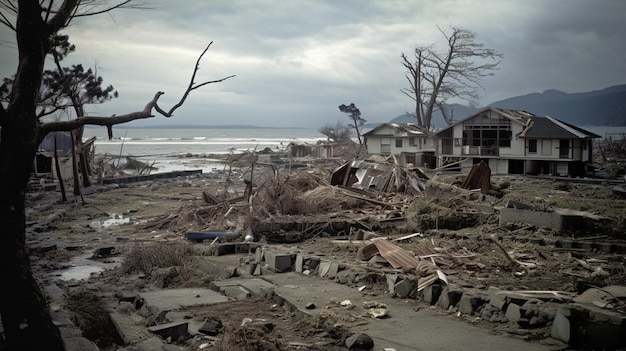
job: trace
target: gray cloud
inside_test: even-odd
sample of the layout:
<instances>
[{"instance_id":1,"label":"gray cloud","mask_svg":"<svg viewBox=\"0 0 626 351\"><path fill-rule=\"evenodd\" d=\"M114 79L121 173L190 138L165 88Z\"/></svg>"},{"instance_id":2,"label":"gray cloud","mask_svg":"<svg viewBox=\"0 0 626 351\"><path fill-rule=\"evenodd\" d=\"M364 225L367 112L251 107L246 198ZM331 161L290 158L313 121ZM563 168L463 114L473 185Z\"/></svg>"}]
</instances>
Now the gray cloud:
<instances>
[{"instance_id":1,"label":"gray cloud","mask_svg":"<svg viewBox=\"0 0 626 351\"><path fill-rule=\"evenodd\" d=\"M271 126L298 126L316 128L323 124L347 118L336 107L341 104L355 102L368 121L385 121L413 109L412 102L399 91L407 85L400 61L400 52L410 54L416 46L434 43L443 48L442 37L437 27L460 26L477 32L479 41L503 54L504 58L496 75L483 81L482 104L509 97L554 88L569 92L594 90L626 82L626 43L623 39L626 26L621 17L626 11L626 2L618 0L587 1L583 0L476 1L464 0L323 1L315 0L300 0L277 2L269 0L210 1L155 1L155 9L148 11L125 10L114 12L112 16L102 16L79 20L66 31L78 48L71 61L96 66L108 85L113 84L121 94L119 99L91 109L91 113L105 115L118 114L141 109L158 89L167 92L160 102L167 108L175 103L185 89L196 58L209 42L215 41L203 61L196 81L211 80L234 74L235 78L195 91L174 118L135 122L139 124L220 124L241 123ZM16 67L16 51L8 45L0 45L0 76L10 76ZM0 41L9 36L3 31Z\"/></svg>"}]
</instances>

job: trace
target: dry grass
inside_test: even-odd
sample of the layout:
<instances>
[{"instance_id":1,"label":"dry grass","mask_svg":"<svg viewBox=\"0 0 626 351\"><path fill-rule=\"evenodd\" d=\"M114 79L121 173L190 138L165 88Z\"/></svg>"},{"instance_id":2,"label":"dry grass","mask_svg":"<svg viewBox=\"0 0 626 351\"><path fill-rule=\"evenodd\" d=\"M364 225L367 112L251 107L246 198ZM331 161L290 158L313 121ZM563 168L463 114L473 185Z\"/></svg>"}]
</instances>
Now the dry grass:
<instances>
[{"instance_id":1,"label":"dry grass","mask_svg":"<svg viewBox=\"0 0 626 351\"><path fill-rule=\"evenodd\" d=\"M274 332L266 334L262 329L252 326L242 326L234 329L225 331L223 337L215 343L216 350L223 351L238 351L242 350L251 351L279 351L288 349L281 340L281 336Z\"/></svg>"},{"instance_id":2,"label":"dry grass","mask_svg":"<svg viewBox=\"0 0 626 351\"><path fill-rule=\"evenodd\" d=\"M70 312L72 321L83 332L83 336L97 343L100 347L107 346L117 343L119 338L112 322L109 317L109 312L104 308L104 304L99 296L92 292L83 290L73 291L66 299L63 307Z\"/></svg>"},{"instance_id":3,"label":"dry grass","mask_svg":"<svg viewBox=\"0 0 626 351\"><path fill-rule=\"evenodd\" d=\"M142 273L148 275L152 274L157 268L166 268L176 266L183 266L189 262L189 258L192 252L189 246L179 241L174 243L157 243L139 244L135 246L126 254L125 259L120 268L123 273Z\"/></svg>"}]
</instances>

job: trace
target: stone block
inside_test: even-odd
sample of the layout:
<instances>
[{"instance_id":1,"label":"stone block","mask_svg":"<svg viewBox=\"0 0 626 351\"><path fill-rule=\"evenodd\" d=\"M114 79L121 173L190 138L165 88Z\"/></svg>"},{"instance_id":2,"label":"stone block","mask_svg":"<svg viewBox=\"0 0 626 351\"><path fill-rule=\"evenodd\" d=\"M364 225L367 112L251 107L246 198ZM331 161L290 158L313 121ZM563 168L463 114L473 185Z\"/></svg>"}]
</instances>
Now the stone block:
<instances>
[{"instance_id":1,"label":"stone block","mask_svg":"<svg viewBox=\"0 0 626 351\"><path fill-rule=\"evenodd\" d=\"M266 265L272 270L279 273L283 272L290 271L292 267L292 258L291 254L278 254L273 252L267 251L265 253L265 257Z\"/></svg>"},{"instance_id":2,"label":"stone block","mask_svg":"<svg viewBox=\"0 0 626 351\"><path fill-rule=\"evenodd\" d=\"M220 318L216 317L207 317L204 321L202 325L198 330L200 333L212 336L219 334L223 327L223 325Z\"/></svg>"},{"instance_id":3,"label":"stone block","mask_svg":"<svg viewBox=\"0 0 626 351\"><path fill-rule=\"evenodd\" d=\"M312 271L318 268L321 261L320 257L312 257L306 261L305 264L306 267L303 266L303 269L307 269L311 271Z\"/></svg>"},{"instance_id":4,"label":"stone block","mask_svg":"<svg viewBox=\"0 0 626 351\"><path fill-rule=\"evenodd\" d=\"M318 276L321 277L325 277L327 276L331 266L331 262L326 260L321 260L318 267Z\"/></svg>"},{"instance_id":5,"label":"stone block","mask_svg":"<svg viewBox=\"0 0 626 351\"><path fill-rule=\"evenodd\" d=\"M372 350L374 347L374 342L372 338L366 334L360 333L362 334L354 334L349 337L345 339L345 345L348 350Z\"/></svg>"},{"instance_id":6,"label":"stone block","mask_svg":"<svg viewBox=\"0 0 626 351\"><path fill-rule=\"evenodd\" d=\"M428 303L428 304L432 305L436 304L440 296L442 289L443 291L443 286L438 283L434 283L430 285L423 289L423 294L424 302Z\"/></svg>"},{"instance_id":7,"label":"stone block","mask_svg":"<svg viewBox=\"0 0 626 351\"><path fill-rule=\"evenodd\" d=\"M569 319L571 315L570 309L566 308L559 308L556 313L551 327L551 337L564 342L569 343L571 335L571 325Z\"/></svg>"},{"instance_id":8,"label":"stone block","mask_svg":"<svg viewBox=\"0 0 626 351\"><path fill-rule=\"evenodd\" d=\"M296 255L295 264L295 269L294 267L295 272L302 273L303 271L304 257L302 254L298 254Z\"/></svg>"},{"instance_id":9,"label":"stone block","mask_svg":"<svg viewBox=\"0 0 626 351\"><path fill-rule=\"evenodd\" d=\"M395 295L395 284L397 283L399 276L398 274L394 273L388 273L386 274L385 274L388 286L389 293L393 296Z\"/></svg>"},{"instance_id":10,"label":"stone block","mask_svg":"<svg viewBox=\"0 0 626 351\"><path fill-rule=\"evenodd\" d=\"M399 297L400 298L406 298L411 296L416 287L416 281L406 278L408 279L403 279L397 282L394 287L395 291L395 295Z\"/></svg>"},{"instance_id":11,"label":"stone block","mask_svg":"<svg viewBox=\"0 0 626 351\"><path fill-rule=\"evenodd\" d=\"M336 276L335 279L338 283L343 284L349 284L347 285L353 284L356 280L356 273L353 271L349 269L344 269L346 270L339 271Z\"/></svg>"},{"instance_id":12,"label":"stone block","mask_svg":"<svg viewBox=\"0 0 626 351\"><path fill-rule=\"evenodd\" d=\"M172 322L149 327L146 329L150 332L158 335L165 340L166 339L171 338L172 341L176 341L180 339L186 339L188 335L188 321L175 321L177 322Z\"/></svg>"},{"instance_id":13,"label":"stone block","mask_svg":"<svg viewBox=\"0 0 626 351\"><path fill-rule=\"evenodd\" d=\"M117 333L120 337L126 346L127 345L134 344L150 338L152 336L146 330L143 325L139 325L129 317L125 315L115 313L111 313L110 316L114 326Z\"/></svg>"},{"instance_id":14,"label":"stone block","mask_svg":"<svg viewBox=\"0 0 626 351\"><path fill-rule=\"evenodd\" d=\"M505 316L511 321L515 323L519 323L520 319L525 318L525 316L524 312L520 306L516 304L512 303L510 304L509 304L506 310Z\"/></svg>"},{"instance_id":15,"label":"stone block","mask_svg":"<svg viewBox=\"0 0 626 351\"><path fill-rule=\"evenodd\" d=\"M459 303L459 311L463 314L470 315L477 311L479 307L484 305L487 302L484 297L478 296L473 296L468 293L464 293L461 297Z\"/></svg>"},{"instance_id":16,"label":"stone block","mask_svg":"<svg viewBox=\"0 0 626 351\"><path fill-rule=\"evenodd\" d=\"M438 300L438 305L443 309L447 310L451 306L456 306L460 299L463 294L463 290L454 289L450 289L447 285L442 291Z\"/></svg>"},{"instance_id":17,"label":"stone block","mask_svg":"<svg viewBox=\"0 0 626 351\"><path fill-rule=\"evenodd\" d=\"M507 303L506 296L506 295L502 293L505 291L495 288L490 288L489 291L489 303L490 305L499 309L505 312Z\"/></svg>"},{"instance_id":18,"label":"stone block","mask_svg":"<svg viewBox=\"0 0 626 351\"><path fill-rule=\"evenodd\" d=\"M220 289L223 294L228 297L232 298L236 300L244 300L249 297L251 296L251 294L248 290L241 286L233 285L235 286L226 286L221 289Z\"/></svg>"},{"instance_id":19,"label":"stone block","mask_svg":"<svg viewBox=\"0 0 626 351\"><path fill-rule=\"evenodd\" d=\"M340 269L340 268L339 264L335 262L331 262L330 265L329 269L326 276L329 279L334 279L339 271Z\"/></svg>"},{"instance_id":20,"label":"stone block","mask_svg":"<svg viewBox=\"0 0 626 351\"><path fill-rule=\"evenodd\" d=\"M534 211L525 209L509 208L500 208L499 225L502 226L512 222L518 222L531 224L540 227L547 227L552 228L558 231L562 230L564 226L563 216L557 213L551 212Z\"/></svg>"}]
</instances>

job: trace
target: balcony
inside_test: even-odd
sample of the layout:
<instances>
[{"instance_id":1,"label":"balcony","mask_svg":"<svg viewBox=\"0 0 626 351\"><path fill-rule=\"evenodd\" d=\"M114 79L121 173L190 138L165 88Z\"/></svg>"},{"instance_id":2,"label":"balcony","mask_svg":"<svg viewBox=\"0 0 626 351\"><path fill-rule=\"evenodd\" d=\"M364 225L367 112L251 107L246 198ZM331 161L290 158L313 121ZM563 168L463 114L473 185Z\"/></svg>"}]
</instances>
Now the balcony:
<instances>
[{"instance_id":1,"label":"balcony","mask_svg":"<svg viewBox=\"0 0 626 351\"><path fill-rule=\"evenodd\" d=\"M462 145L462 155L479 156L499 156L499 148L495 146L478 146Z\"/></svg>"}]
</instances>

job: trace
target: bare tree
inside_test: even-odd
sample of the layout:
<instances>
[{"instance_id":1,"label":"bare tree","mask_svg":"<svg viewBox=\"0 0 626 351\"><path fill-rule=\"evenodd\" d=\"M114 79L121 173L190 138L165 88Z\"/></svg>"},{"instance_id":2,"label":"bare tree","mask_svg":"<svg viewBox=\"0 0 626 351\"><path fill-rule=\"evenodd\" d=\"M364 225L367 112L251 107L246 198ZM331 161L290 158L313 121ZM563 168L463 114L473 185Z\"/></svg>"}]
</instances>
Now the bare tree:
<instances>
[{"instance_id":1,"label":"bare tree","mask_svg":"<svg viewBox=\"0 0 626 351\"><path fill-rule=\"evenodd\" d=\"M109 117L84 116L73 120L42 123L37 116L38 97L40 92L46 56L50 53L53 38L76 17L105 13L114 9L132 6L130 0L115 2L81 0L65 0L61 2L29 0L2 0L0 4L0 22L16 34L19 59L14 81L6 102L0 104L0 275L0 312L4 333L4 348L8 350L64 350L65 346L58 329L53 323L44 297L33 276L25 243L25 196L31 169L39 143L47 133L54 131L71 131L86 125L106 126L112 138L112 126L137 119L154 117L153 110L166 117L171 117L176 109L181 106L192 91L208 84L224 81L232 76L216 80L194 83L200 60L212 44L207 46L197 60L189 84L180 101L166 112L157 103L163 92L157 92L143 110Z\"/></svg>"},{"instance_id":2,"label":"bare tree","mask_svg":"<svg viewBox=\"0 0 626 351\"><path fill-rule=\"evenodd\" d=\"M363 144L361 134L361 128L366 121L366 120L362 118L360 110L356 107L354 103L348 105L343 104L339 106L339 111L346 113L352 122L352 125L357 135L357 138L360 146Z\"/></svg>"},{"instance_id":3,"label":"bare tree","mask_svg":"<svg viewBox=\"0 0 626 351\"><path fill-rule=\"evenodd\" d=\"M426 46L417 47L414 51L414 57L410 58L402 52L402 64L406 69L405 76L410 85L401 91L415 102L415 115L418 125L430 130L433 112L439 109L451 98L459 98L471 102L476 102L479 98L478 92L482 78L494 75L493 70L496 70L502 55L493 49L485 48L484 44L475 42L477 36L475 32L463 28L451 27L453 33L449 34L440 29L447 42L446 52L437 52L433 44Z\"/></svg>"},{"instance_id":4,"label":"bare tree","mask_svg":"<svg viewBox=\"0 0 626 351\"><path fill-rule=\"evenodd\" d=\"M351 129L347 126L339 121L334 124L330 123L326 124L318 129L319 132L327 137L329 141L336 142L334 143L339 143L350 139L351 134Z\"/></svg>"}]
</instances>

